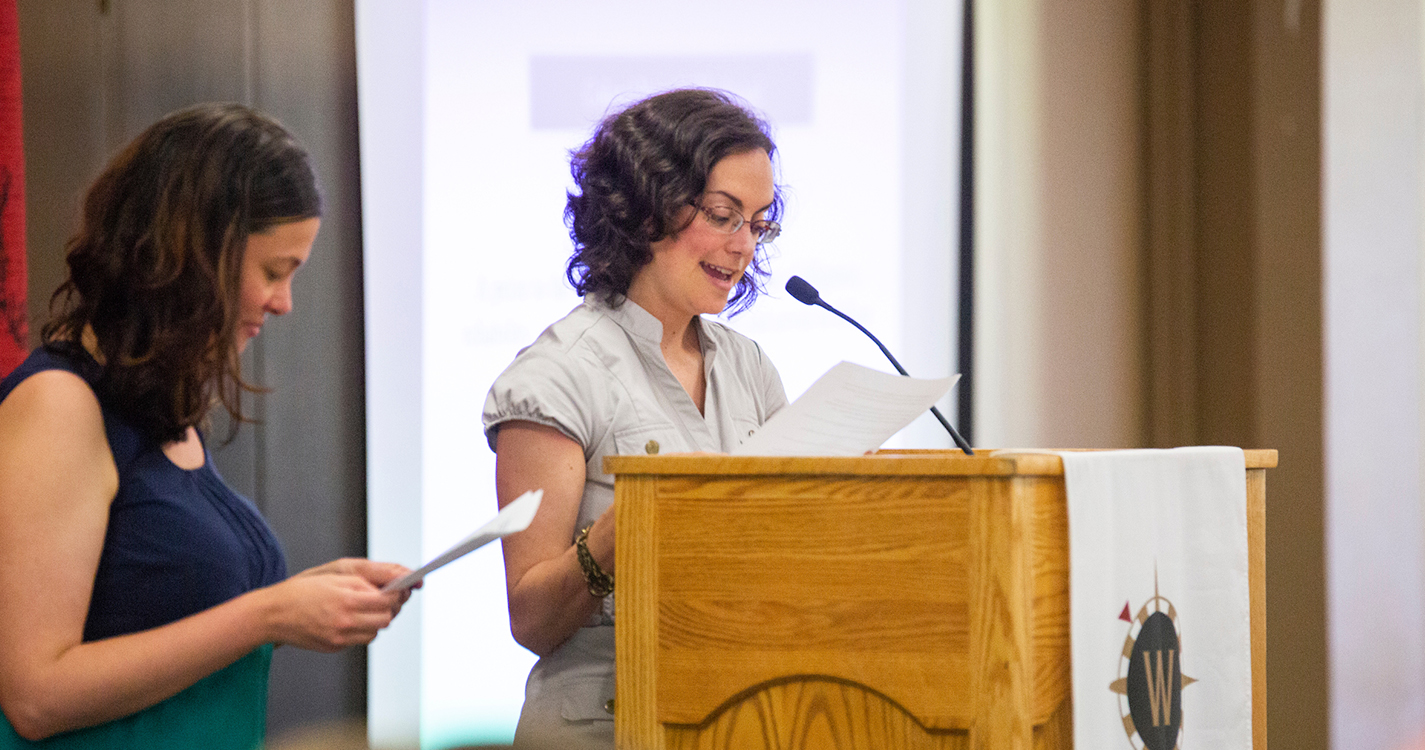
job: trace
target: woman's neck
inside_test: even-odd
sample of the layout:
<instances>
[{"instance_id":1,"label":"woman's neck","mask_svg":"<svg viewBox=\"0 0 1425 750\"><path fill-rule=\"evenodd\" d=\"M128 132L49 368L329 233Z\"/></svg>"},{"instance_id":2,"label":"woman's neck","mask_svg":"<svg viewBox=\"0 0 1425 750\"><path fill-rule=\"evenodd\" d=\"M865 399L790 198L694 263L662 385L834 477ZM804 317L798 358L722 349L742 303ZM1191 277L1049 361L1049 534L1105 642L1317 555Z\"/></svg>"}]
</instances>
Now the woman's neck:
<instances>
[{"instance_id":1,"label":"woman's neck","mask_svg":"<svg viewBox=\"0 0 1425 750\"><path fill-rule=\"evenodd\" d=\"M639 293L643 291L635 283L625 296L658 320L662 326L662 335L660 346L666 358L677 356L698 355L701 351L697 330L693 323L694 316L690 316L687 312L674 309L671 305L661 304L662 300L655 295Z\"/></svg>"},{"instance_id":2,"label":"woman's neck","mask_svg":"<svg viewBox=\"0 0 1425 750\"><path fill-rule=\"evenodd\" d=\"M685 389L700 413L703 413L706 384L703 370L704 364L698 326L694 324L695 317L670 305L659 305L660 299L657 295L639 294L640 289L632 288L626 297L661 322L662 328L660 347L665 363Z\"/></svg>"},{"instance_id":3,"label":"woman's neck","mask_svg":"<svg viewBox=\"0 0 1425 750\"><path fill-rule=\"evenodd\" d=\"M80 344L89 354L95 361L101 365L105 365L105 359L101 350L98 344L97 338L91 326L86 324L81 333Z\"/></svg>"},{"instance_id":4,"label":"woman's neck","mask_svg":"<svg viewBox=\"0 0 1425 750\"><path fill-rule=\"evenodd\" d=\"M701 361L701 346L697 326L693 325L693 320L683 320L680 333L670 334L670 326L665 322L663 336L660 346L666 359L673 356L694 357Z\"/></svg>"}]
</instances>

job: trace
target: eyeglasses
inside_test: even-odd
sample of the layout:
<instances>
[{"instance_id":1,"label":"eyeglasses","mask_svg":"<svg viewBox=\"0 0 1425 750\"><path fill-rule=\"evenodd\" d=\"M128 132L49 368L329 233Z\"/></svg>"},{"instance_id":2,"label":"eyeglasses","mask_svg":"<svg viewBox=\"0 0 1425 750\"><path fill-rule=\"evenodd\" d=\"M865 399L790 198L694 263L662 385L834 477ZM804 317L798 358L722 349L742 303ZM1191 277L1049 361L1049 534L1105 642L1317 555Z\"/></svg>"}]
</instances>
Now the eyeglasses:
<instances>
[{"instance_id":1,"label":"eyeglasses","mask_svg":"<svg viewBox=\"0 0 1425 750\"><path fill-rule=\"evenodd\" d=\"M722 205L707 206L694 203L693 205L703 214L710 226L721 233L733 234L740 230L744 224L749 225L753 238L759 245L771 242L779 236L781 229L779 222L762 219L748 222L738 210L730 206Z\"/></svg>"}]
</instances>

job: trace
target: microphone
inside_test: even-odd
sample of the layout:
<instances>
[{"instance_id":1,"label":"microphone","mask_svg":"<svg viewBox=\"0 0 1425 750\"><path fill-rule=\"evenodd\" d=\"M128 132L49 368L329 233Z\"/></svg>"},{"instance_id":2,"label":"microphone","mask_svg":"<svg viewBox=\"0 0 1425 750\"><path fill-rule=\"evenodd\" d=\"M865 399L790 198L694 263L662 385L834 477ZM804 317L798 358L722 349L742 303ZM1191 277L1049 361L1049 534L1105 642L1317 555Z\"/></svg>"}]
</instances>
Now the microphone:
<instances>
[{"instance_id":1,"label":"microphone","mask_svg":"<svg viewBox=\"0 0 1425 750\"><path fill-rule=\"evenodd\" d=\"M803 304L819 306L838 316L855 327L871 339L901 375L909 376L907 372L886 347L868 330L856 321L825 302L814 287L799 276L791 276L786 285L786 291L795 299ZM932 406L930 410L948 432L958 447L967 455L975 455L971 447L936 407Z\"/></svg>"}]
</instances>

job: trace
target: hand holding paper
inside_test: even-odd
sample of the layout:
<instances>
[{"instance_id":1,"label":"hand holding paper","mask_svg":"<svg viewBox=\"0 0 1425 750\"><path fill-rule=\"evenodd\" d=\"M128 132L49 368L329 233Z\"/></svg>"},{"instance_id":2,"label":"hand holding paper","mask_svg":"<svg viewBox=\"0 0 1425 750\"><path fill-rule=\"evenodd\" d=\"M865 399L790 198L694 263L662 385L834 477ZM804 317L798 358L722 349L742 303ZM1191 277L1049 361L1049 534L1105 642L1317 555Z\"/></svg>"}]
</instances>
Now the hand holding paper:
<instances>
[{"instance_id":1,"label":"hand holding paper","mask_svg":"<svg viewBox=\"0 0 1425 750\"><path fill-rule=\"evenodd\" d=\"M543 489L528 491L507 505L496 516L473 533L420 568L385 585L381 591L386 592L408 588L422 581L427 574L495 540L526 529L532 521L542 500Z\"/></svg>"}]
</instances>

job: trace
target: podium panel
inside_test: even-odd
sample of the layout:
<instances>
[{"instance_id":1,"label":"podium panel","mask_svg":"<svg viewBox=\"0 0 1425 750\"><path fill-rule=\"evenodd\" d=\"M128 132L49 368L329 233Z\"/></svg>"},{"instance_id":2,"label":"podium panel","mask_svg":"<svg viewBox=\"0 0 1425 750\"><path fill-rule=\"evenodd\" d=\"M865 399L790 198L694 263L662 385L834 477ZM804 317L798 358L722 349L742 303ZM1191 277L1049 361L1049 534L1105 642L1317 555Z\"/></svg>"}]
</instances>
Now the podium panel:
<instances>
[{"instance_id":1,"label":"podium panel","mask_svg":"<svg viewBox=\"0 0 1425 750\"><path fill-rule=\"evenodd\" d=\"M1035 454L967 457L957 452L901 451L851 458L791 458L704 456L619 456L606 459L605 469L616 476L617 682L615 729L618 747L627 750L674 748L1072 748L1067 521L1062 465L1058 456ZM1264 598L1264 469L1275 465L1275 451L1247 451L1252 613L1255 747L1265 749Z\"/></svg>"}]
</instances>

